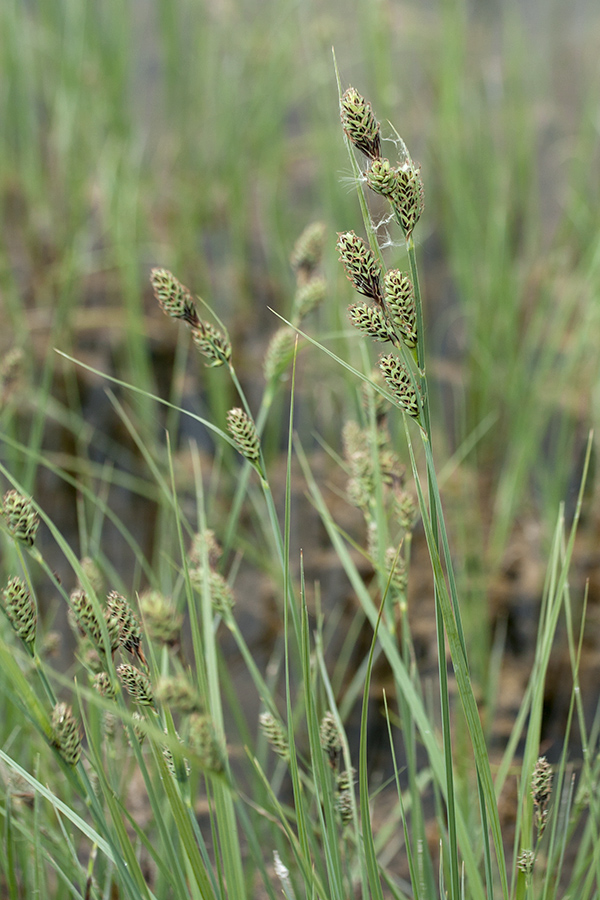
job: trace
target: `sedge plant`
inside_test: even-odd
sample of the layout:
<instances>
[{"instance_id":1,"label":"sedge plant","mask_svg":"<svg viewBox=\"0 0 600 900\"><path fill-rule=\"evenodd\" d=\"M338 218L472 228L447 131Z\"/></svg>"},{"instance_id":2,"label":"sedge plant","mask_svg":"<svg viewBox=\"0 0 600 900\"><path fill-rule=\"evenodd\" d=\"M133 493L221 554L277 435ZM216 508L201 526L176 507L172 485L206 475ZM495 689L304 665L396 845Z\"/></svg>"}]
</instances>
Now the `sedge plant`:
<instances>
[{"instance_id":1,"label":"sedge plant","mask_svg":"<svg viewBox=\"0 0 600 900\"><path fill-rule=\"evenodd\" d=\"M578 836L570 883L584 899L594 896L600 871L596 755L600 725L588 731L577 689L583 630L577 626L567 580L578 516L567 534L561 514L557 524L542 605L534 665L519 716L494 775L469 671L461 612L433 453L430 396L414 231L424 210L422 175L397 134L390 141L400 158L384 158L381 129L369 103L352 88L340 97L342 123L355 169L367 240L347 231L338 237L339 256L359 298L349 309L350 323L369 339L389 345L380 358L377 374L359 371L301 329L328 292L318 270L326 231L321 223L306 229L291 256L297 286L290 316L272 336L264 359L262 399L255 412L235 371L236 354L225 325L166 268L152 270L151 284L162 311L182 326L202 358L238 395L220 423L191 414L235 459L235 487L226 519L217 523L199 452L192 448L193 497L181 498L170 440L163 455L153 453L127 409L113 396L116 413L138 447L160 509L160 563L152 565L122 522L120 534L131 550L140 590L121 583L106 553L80 559L55 524L4 466L0 470L11 487L4 496L0 521L9 575L1 596L5 618L0 645L4 721L12 726L0 752L1 799L0 885L9 897L54 896L218 900L251 898L424 898L558 897L551 873L562 871L569 839ZM361 512L368 533L366 555L377 575L369 584L355 562L362 548L335 522L294 425L296 370L311 342L363 381L361 422L346 423L342 464L349 475L348 497ZM292 456L297 453L312 501L357 600L357 613L334 661L330 650L341 619L329 618L316 590L312 608L303 563L292 556ZM544 685L559 617L564 611L574 685L569 718L578 722L586 761L578 786L569 780L568 730L561 759L552 772L539 751ZM407 590L418 507L433 573L441 728L416 666ZM274 589L280 628L266 666L260 666L237 620L241 550L260 546ZM393 674L395 701L384 696L385 724L390 740L392 810L381 819L369 771L369 690L378 658L385 659ZM76 487L81 496L81 530L90 549L112 512L101 490L13 439L11 447ZM262 443L274 398L290 386L286 484L281 508ZM67 609L76 650L67 672L52 663L51 644L40 623L38 589L44 582ZM408 270L386 269L364 191L382 196L406 246ZM497 799L511 775L525 733L513 847L502 832ZM447 645L468 739L467 763L458 758L455 707L446 662ZM392 416L402 417L414 490L401 464L389 425ZM40 532L62 552L73 583L63 583L46 559ZM223 648L222 634L229 635L244 666L245 693L240 693ZM142 393L146 405L165 403L174 417L185 412L175 404L112 378L120 387ZM370 642L361 659L352 662L352 643L368 622ZM358 743L350 741L347 725L357 702L361 708ZM440 852L428 845L429 798L433 805ZM243 536L244 508L251 509L254 533ZM392 863L398 854L406 861L401 876ZM397 733L402 735L404 760L398 758ZM465 767L474 777L458 780Z\"/></svg>"}]
</instances>

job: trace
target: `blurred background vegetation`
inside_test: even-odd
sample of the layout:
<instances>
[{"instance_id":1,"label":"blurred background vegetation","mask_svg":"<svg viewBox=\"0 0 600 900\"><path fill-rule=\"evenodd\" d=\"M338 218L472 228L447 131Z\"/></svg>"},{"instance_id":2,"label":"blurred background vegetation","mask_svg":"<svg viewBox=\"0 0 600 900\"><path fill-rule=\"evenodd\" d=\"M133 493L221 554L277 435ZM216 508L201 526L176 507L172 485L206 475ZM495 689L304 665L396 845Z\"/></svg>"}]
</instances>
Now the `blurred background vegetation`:
<instances>
[{"instance_id":1,"label":"blurred background vegetation","mask_svg":"<svg viewBox=\"0 0 600 900\"><path fill-rule=\"evenodd\" d=\"M187 360L183 334L160 313L148 285L151 266L166 266L212 306L231 332L236 367L251 398L259 392L263 353L278 321L269 308L288 314L295 284L288 257L298 235L310 221L323 220L329 235L324 268L330 290L313 335L359 364L360 340L350 334L344 310L354 298L334 253L336 232L363 229L340 127L332 46L344 87L352 84L371 100L388 139L383 152L394 154L392 120L422 168L427 206L417 236L426 307L428 352L434 377L438 459L447 460L448 490L471 579L497 571L523 522L553 523L560 500L575 497L583 445L598 416L600 321L600 74L597 61L600 13L594 2L505 2L338 0L128 0L4 0L0 6L0 353L4 366L1 461L73 535L81 555L95 550L92 525L82 529L80 495L65 485L65 474L106 490L116 515L125 515L134 497L150 509L155 489L143 474L138 450L106 395L106 383L53 352L57 349L124 381L178 402L222 426L231 398L221 376ZM356 385L313 348L304 349L299 370L299 425L339 449L342 423L356 405ZM164 460L164 425L171 424L175 452L193 436L210 456L215 449L205 431L165 416L146 397L118 393L150 452ZM287 426L275 415L265 439L274 459ZM15 348L23 353L18 380L9 371ZM403 247L386 250L390 264L403 265ZM119 569L121 544L114 547L110 563ZM138 530L150 520L134 511ZM157 537L146 535L149 559Z\"/></svg>"}]
</instances>

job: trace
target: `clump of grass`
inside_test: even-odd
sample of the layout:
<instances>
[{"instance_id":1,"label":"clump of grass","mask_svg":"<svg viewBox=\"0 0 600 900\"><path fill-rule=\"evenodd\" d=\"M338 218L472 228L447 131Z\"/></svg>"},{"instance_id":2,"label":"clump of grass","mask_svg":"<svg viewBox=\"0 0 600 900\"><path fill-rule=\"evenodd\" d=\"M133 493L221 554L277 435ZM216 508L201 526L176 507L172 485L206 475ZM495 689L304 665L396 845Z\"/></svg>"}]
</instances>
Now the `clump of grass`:
<instances>
[{"instance_id":1,"label":"clump of grass","mask_svg":"<svg viewBox=\"0 0 600 900\"><path fill-rule=\"evenodd\" d=\"M236 452L237 487L220 542L210 526L200 455L192 454L196 474L193 513L178 495L172 457L162 471L148 452L171 541L160 548L169 561L157 576L138 549L135 562L157 582L145 593L112 590L102 599L110 565L98 571L77 557L48 515L14 485L3 501L3 533L16 569L3 595L11 630L0 642L0 663L6 676L5 701L15 724L13 743L0 751L2 763L33 790L33 808L16 806L16 791L5 790L3 859L8 894L57 896L67 887L75 896L145 898L240 898L283 893L289 898L404 897L517 897L558 895L552 872L563 864L565 845L577 826L581 834L569 886L588 898L597 886L597 819L594 766L599 726L588 736L577 689L581 639L575 634L568 574L579 510L568 534L560 515L549 565L534 666L514 732L494 769L470 675L461 608L435 464L424 325L414 233L424 212L422 175L399 136L393 141L400 158L383 158L381 130L371 106L354 88L340 95L341 115L363 208L366 240L347 230L338 237L338 251L350 282L365 301L350 305L349 320L362 337L392 346L380 356L376 373L337 360L363 384L360 422L347 422L344 434L349 499L363 512L366 548L377 576L368 584L325 502L293 425L299 338L334 353L299 328L328 293L318 270L325 235L321 224L303 233L290 258L297 283L288 322L272 337L265 359L263 396L255 415L236 372L235 348L222 321L201 319L192 292L167 269L153 269L151 282L162 311L188 330L193 346L238 395L222 421L200 423ZM311 621L302 559L298 575L291 548L291 465L294 449L306 475L308 490L369 628L370 647L350 677L345 697L333 687L326 647L329 624L320 613ZM237 565L229 551L239 543L241 509L248 500L258 525L278 603L281 639L271 664L261 670L238 624ZM571 716L577 715L585 749L584 785L575 803L567 777L569 733L554 772L554 803L550 799L550 768L539 757L544 682L559 616L564 609L574 683ZM420 677L410 626L410 552L418 507L433 573L439 693L437 710ZM369 694L376 655L384 658L392 674L393 697L384 696L394 797L391 815L383 822L369 769ZM56 673L42 653L33 584L43 578L68 607L80 645L77 678ZM277 508L262 436L274 397L290 384L287 478L283 511ZM408 270L387 269L363 191L383 197L405 245ZM507 849L497 803L513 766L521 772L514 847ZM76 587L69 594L34 542L39 516L70 565ZM245 697L238 697L221 646L222 630L228 631L247 670L249 690L260 711L249 720ZM357 697L362 708L358 744L350 744L346 722ZM404 427L405 449L394 446L389 421L396 416ZM104 512L100 497L87 497L92 509ZM397 852L404 858L401 875L391 862ZM432 817L436 846L427 842ZM412 485L400 457L407 457Z\"/></svg>"}]
</instances>

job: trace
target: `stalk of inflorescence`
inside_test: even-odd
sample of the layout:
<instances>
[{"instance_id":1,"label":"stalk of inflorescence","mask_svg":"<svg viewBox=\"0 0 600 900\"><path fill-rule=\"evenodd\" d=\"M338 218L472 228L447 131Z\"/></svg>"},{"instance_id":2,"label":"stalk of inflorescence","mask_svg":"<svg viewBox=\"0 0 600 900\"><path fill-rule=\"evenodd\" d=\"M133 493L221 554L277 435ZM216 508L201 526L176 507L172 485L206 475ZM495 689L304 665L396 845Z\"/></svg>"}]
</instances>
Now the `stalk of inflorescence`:
<instances>
[{"instance_id":1,"label":"stalk of inflorescence","mask_svg":"<svg viewBox=\"0 0 600 900\"><path fill-rule=\"evenodd\" d=\"M366 158L368 164L361 178L371 190L386 198L390 205L394 219L403 231L409 262L409 274L392 268L384 273L380 253L377 258L370 247L353 232L340 234L337 247L347 275L354 288L368 301L350 306L349 319L355 327L378 342L389 342L396 352L379 356L379 368L387 387L401 410L418 421L425 442L431 447L431 418L425 366L422 307L413 231L423 211L423 187L419 167L414 164L402 139L396 138L401 151L399 164L394 166L381 154L381 130L370 105L355 89L350 88L340 97L341 116L344 132L350 144ZM459 873L450 724L450 703L445 663L444 624L436 586L436 614L442 723L446 765L446 797L450 850L451 896L459 900ZM435 474L428 465L429 517L437 549L439 542ZM367 215L366 227L372 234L374 229Z\"/></svg>"}]
</instances>

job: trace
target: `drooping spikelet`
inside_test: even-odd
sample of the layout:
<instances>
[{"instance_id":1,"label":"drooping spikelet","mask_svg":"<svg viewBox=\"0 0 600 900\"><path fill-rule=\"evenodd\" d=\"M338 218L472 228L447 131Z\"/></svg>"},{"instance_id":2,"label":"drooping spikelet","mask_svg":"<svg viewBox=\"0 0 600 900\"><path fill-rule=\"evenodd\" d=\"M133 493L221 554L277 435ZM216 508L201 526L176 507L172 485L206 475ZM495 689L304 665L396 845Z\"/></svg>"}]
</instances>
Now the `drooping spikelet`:
<instances>
[{"instance_id":1,"label":"drooping spikelet","mask_svg":"<svg viewBox=\"0 0 600 900\"><path fill-rule=\"evenodd\" d=\"M543 832L547 821L548 807L550 799L552 787L552 771L550 766L545 757L539 757L535 765L531 785L532 795L539 837Z\"/></svg>"},{"instance_id":2,"label":"drooping spikelet","mask_svg":"<svg viewBox=\"0 0 600 900\"><path fill-rule=\"evenodd\" d=\"M157 684L156 695L162 704L185 715L202 711L202 703L197 691L185 674L162 677Z\"/></svg>"}]
</instances>

